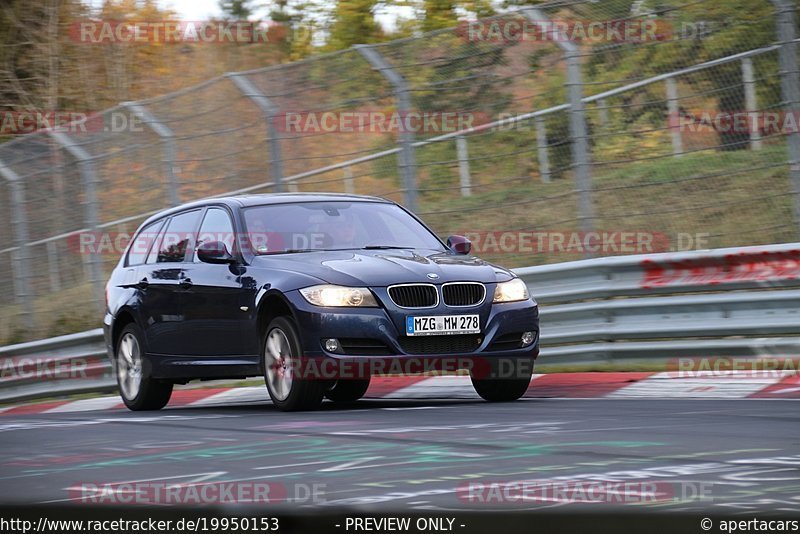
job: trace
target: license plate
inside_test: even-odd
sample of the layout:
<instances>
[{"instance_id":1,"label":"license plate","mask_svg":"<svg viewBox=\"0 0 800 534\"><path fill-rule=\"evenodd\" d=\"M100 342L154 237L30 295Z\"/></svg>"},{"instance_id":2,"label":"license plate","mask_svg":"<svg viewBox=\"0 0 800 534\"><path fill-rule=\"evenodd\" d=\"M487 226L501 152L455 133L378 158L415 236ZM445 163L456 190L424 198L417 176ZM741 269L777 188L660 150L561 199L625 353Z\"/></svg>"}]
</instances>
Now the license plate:
<instances>
[{"instance_id":1,"label":"license plate","mask_svg":"<svg viewBox=\"0 0 800 534\"><path fill-rule=\"evenodd\" d=\"M474 315L429 316L408 316L406 319L406 335L411 336L444 335L480 333L479 315Z\"/></svg>"}]
</instances>

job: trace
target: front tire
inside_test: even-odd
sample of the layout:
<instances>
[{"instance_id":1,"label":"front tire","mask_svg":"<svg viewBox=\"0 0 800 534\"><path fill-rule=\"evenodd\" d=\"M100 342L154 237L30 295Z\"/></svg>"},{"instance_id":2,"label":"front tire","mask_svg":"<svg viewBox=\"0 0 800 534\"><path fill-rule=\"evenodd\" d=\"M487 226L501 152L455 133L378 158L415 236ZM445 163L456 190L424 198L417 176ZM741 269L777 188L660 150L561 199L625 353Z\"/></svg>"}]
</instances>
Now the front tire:
<instances>
[{"instance_id":1,"label":"front tire","mask_svg":"<svg viewBox=\"0 0 800 534\"><path fill-rule=\"evenodd\" d=\"M124 328L117 343L115 358L115 372L121 397L126 407L132 411L160 410L169 402L173 388L172 383L150 377L144 350L143 336L137 324L131 323Z\"/></svg>"},{"instance_id":2,"label":"front tire","mask_svg":"<svg viewBox=\"0 0 800 534\"><path fill-rule=\"evenodd\" d=\"M476 378L474 371L471 375L471 380L474 388L480 397L489 402L508 402L517 400L523 396L530 385L533 369L533 362L525 360L515 360L507 373L498 373L497 369L493 367L491 373L486 378Z\"/></svg>"},{"instance_id":3,"label":"front tire","mask_svg":"<svg viewBox=\"0 0 800 534\"><path fill-rule=\"evenodd\" d=\"M297 411L317 409L322 401L326 384L324 380L314 379L308 380L296 375L295 371L302 368L302 350L298 334L293 322L288 317L277 317L267 327L263 345L263 361L265 382L272 402L282 411Z\"/></svg>"},{"instance_id":4,"label":"front tire","mask_svg":"<svg viewBox=\"0 0 800 534\"><path fill-rule=\"evenodd\" d=\"M354 402L362 398L366 392L370 383L370 379L360 379L338 380L331 389L324 394L330 400L336 402L345 403Z\"/></svg>"}]
</instances>

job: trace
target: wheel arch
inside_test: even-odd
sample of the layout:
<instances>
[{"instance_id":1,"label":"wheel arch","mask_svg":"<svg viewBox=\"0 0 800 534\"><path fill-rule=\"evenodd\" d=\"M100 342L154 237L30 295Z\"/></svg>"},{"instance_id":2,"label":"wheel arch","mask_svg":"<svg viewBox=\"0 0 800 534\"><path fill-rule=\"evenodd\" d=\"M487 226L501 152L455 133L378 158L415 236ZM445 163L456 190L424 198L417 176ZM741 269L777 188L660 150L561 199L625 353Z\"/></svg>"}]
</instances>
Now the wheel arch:
<instances>
[{"instance_id":1,"label":"wheel arch","mask_svg":"<svg viewBox=\"0 0 800 534\"><path fill-rule=\"evenodd\" d=\"M263 341L268 326L273 319L282 316L288 316L297 326L297 321L293 307L283 294L276 290L267 293L259 303L257 315L257 330L260 342Z\"/></svg>"},{"instance_id":2,"label":"wheel arch","mask_svg":"<svg viewBox=\"0 0 800 534\"><path fill-rule=\"evenodd\" d=\"M128 308L123 308L115 316L112 326L111 338L114 355L116 355L116 347L122 332L126 326L132 323L134 324L138 324L132 310Z\"/></svg>"}]
</instances>

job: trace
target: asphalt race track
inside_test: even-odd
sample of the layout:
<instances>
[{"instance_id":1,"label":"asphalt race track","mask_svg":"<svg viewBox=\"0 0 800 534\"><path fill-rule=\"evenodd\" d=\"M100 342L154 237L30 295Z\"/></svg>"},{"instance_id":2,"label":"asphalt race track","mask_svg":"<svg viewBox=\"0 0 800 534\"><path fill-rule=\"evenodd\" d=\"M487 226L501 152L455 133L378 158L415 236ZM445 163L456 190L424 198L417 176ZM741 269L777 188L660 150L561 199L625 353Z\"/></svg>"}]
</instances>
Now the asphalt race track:
<instances>
[{"instance_id":1,"label":"asphalt race track","mask_svg":"<svg viewBox=\"0 0 800 534\"><path fill-rule=\"evenodd\" d=\"M795 402L770 400L694 400L526 399L506 405L467 400L364 400L344 408L327 402L319 412L282 413L269 404L167 409L152 414L114 411L8 416L0 419L0 501L13 504L86 502L86 486L135 481L156 484L183 484L239 481L270 483L276 506L291 509L353 507L362 511L469 511L555 509L573 511L593 509L639 512L646 510L745 514L763 511L794 513L800 510L800 413ZM572 492L521 499L519 493L489 490L513 487L513 481L560 481L569 487L585 481L630 482L634 489L654 483L658 498L620 500L611 494L586 499Z\"/></svg>"}]
</instances>

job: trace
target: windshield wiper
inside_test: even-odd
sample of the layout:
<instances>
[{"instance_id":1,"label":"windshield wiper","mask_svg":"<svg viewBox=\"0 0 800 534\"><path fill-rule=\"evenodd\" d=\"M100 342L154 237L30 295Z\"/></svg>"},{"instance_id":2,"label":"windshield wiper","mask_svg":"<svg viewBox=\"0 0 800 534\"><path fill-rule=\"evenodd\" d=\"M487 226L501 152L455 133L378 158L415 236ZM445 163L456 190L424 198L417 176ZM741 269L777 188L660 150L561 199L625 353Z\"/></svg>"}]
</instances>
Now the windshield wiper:
<instances>
[{"instance_id":1,"label":"windshield wiper","mask_svg":"<svg viewBox=\"0 0 800 534\"><path fill-rule=\"evenodd\" d=\"M258 255L277 255L284 254L303 253L321 251L329 251L329 249L285 249L287 250L282 250L270 252L264 252Z\"/></svg>"},{"instance_id":2,"label":"windshield wiper","mask_svg":"<svg viewBox=\"0 0 800 534\"><path fill-rule=\"evenodd\" d=\"M368 245L361 248L367 250L380 250L401 249L413 249L417 247L404 246L380 245Z\"/></svg>"}]
</instances>

